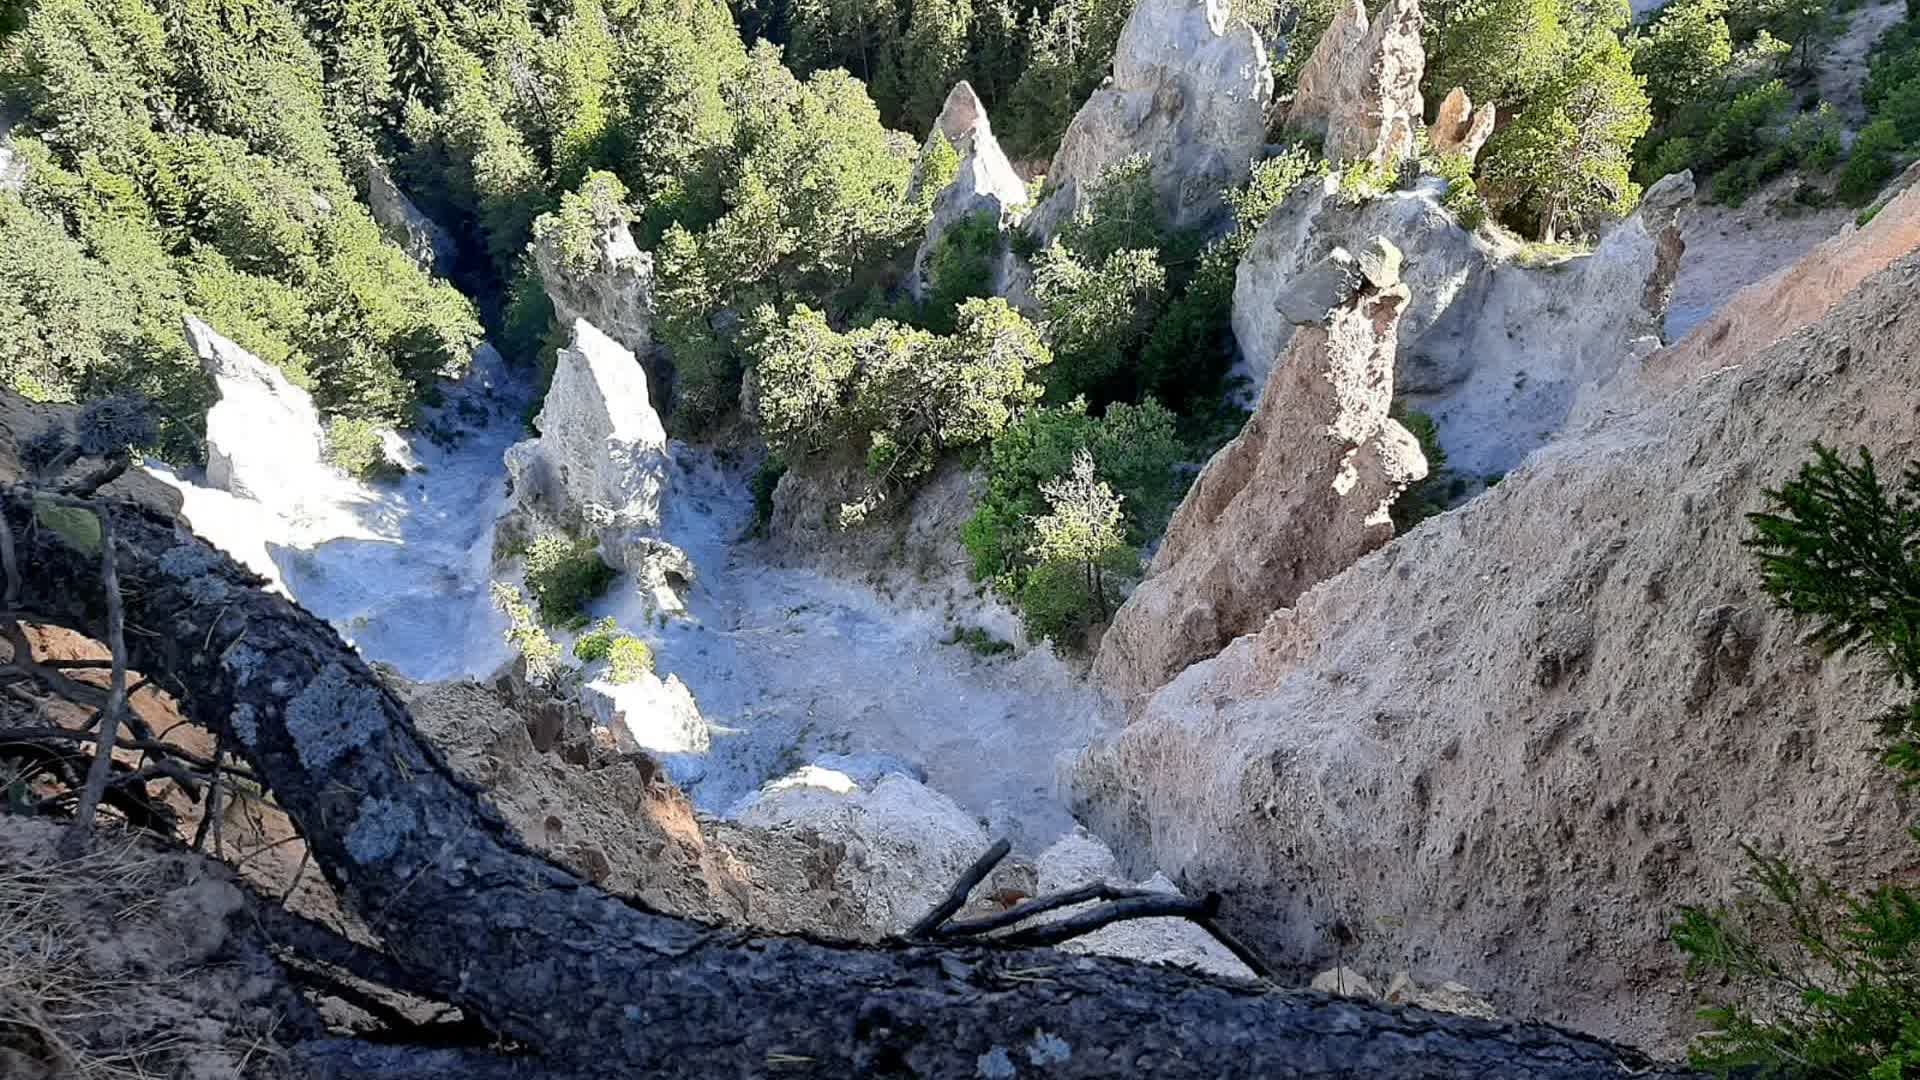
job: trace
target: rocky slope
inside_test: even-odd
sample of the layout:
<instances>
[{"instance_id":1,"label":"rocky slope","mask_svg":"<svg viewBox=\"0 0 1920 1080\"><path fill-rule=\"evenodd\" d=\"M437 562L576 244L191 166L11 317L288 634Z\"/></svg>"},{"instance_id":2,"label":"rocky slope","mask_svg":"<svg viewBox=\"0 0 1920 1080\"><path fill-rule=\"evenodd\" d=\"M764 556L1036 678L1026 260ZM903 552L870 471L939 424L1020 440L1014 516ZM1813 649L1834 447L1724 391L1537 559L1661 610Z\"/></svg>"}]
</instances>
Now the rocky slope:
<instances>
[{"instance_id":1,"label":"rocky slope","mask_svg":"<svg viewBox=\"0 0 1920 1080\"><path fill-rule=\"evenodd\" d=\"M1070 772L1077 810L1135 866L1158 865L1185 887L1225 890L1237 929L1302 971L1342 952L1361 966L1461 979L1513 1014L1547 1018L1671 1051L1696 1024L1666 927L1678 904L1724 897L1742 867L1737 844L1754 839L1840 881L1862 881L1913 861L1891 783L1869 756L1868 718L1895 696L1882 677L1858 664L1817 658L1758 590L1743 516L1806 458L1809 442L1868 447L1890 465L1913 458L1920 256L1906 255L1872 277L1809 329L1715 370L1695 369L1660 401L1567 435L1538 451L1493 491L1363 559L1158 692L1120 732L1095 744Z\"/></svg>"}]
</instances>

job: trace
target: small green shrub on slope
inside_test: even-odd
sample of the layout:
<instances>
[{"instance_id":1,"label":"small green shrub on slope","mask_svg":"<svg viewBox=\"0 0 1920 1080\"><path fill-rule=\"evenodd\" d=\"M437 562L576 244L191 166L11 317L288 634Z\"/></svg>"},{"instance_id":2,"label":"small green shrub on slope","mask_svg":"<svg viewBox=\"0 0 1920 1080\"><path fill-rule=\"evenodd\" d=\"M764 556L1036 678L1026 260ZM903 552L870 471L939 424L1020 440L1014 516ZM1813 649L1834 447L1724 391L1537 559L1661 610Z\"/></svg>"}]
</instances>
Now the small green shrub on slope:
<instances>
[{"instance_id":1,"label":"small green shrub on slope","mask_svg":"<svg viewBox=\"0 0 1920 1080\"><path fill-rule=\"evenodd\" d=\"M602 594L619 575L598 554L596 544L591 538L575 539L549 534L531 542L524 553L527 583L542 623L571 629L585 624L585 606Z\"/></svg>"},{"instance_id":2,"label":"small green shrub on slope","mask_svg":"<svg viewBox=\"0 0 1920 1080\"><path fill-rule=\"evenodd\" d=\"M1701 1015L1711 1027L1692 1049L1696 1064L1724 1075L1741 1070L1768 1077L1839 1076L1891 1080L1920 1075L1920 896L1897 882L1856 894L1798 872L1786 862L1747 845L1748 875L1735 905L1683 909L1672 938L1714 999ZM1881 738L1880 758L1904 788L1920 785L1920 544L1920 468L1911 465L1898 481L1883 477L1864 449L1854 461L1816 445L1814 459L1768 497L1767 509L1751 515L1750 548L1759 560L1764 588L1777 606L1812 625L1806 640L1824 653L1842 653L1876 661L1887 679L1910 701L1871 718Z\"/></svg>"}]
</instances>

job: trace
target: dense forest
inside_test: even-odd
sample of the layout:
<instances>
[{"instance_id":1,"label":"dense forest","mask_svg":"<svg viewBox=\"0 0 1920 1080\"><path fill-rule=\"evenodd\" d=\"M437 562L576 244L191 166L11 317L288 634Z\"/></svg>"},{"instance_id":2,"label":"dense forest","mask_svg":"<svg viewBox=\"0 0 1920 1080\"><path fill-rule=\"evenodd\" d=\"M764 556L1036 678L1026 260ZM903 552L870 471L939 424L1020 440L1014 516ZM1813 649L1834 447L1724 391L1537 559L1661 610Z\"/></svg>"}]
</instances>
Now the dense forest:
<instances>
[{"instance_id":1,"label":"dense forest","mask_svg":"<svg viewBox=\"0 0 1920 1080\"><path fill-rule=\"evenodd\" d=\"M1228 323L1235 263L1274 204L1307 174L1340 171L1343 197L1362 200L1425 171L1445 177L1460 222L1581 238L1632 209L1642 185L1683 167L1714 173L1713 194L1732 201L1782 170L1840 171L1832 192L1808 181L1806 199L1867 201L1920 136L1920 49L1906 24L1877 53L1868 98L1876 114L1847 157L1837 118L1803 88L1840 17L1813 0L1679 0L1636 27L1623 0L1436 0L1426 6L1428 108L1457 85L1507 118L1477 162L1425 154L1406 174L1318 158L1318 147L1282 129L1217 228L1179 233L1157 215L1140 161L1116 169L1048 246L1014 244L1032 262L1036 313L990 297L993 223L951 230L934 254L926 297L912 301L899 285L956 155L927 129L956 79L976 86L1010 152L1038 173L1079 105L1102 78L1131 5L1119 0L665 0L325 0L41 0L9 8L0 56L0 106L25 180L0 203L0 379L33 399L77 400L130 389L159 403L163 457L192 461L211 388L178 330L190 310L312 391L340 447L364 446L374 426L406 426L487 335L511 358L534 364L560 341L528 244L544 235L579 253L595 228L627 221L657 270L655 334L673 370L671 425L697 439L746 404L774 456L761 487L801 457L865 459L871 491L839 509L848 523L913 487L956 452L984 462L990 490L966 536L979 573L1022 597L1038 631L1061 638L1098 613L1099 567L1155 536L1181 494L1170 466L1202 459L1239 426L1223 385L1234 354ZM1048 576L1034 524L1081 453L1124 510L1074 572ZM385 239L363 204L375 160L459 243L460 258L431 276ZM1282 95L1336 10L1331 0L1243 0L1237 11L1263 34Z\"/></svg>"}]
</instances>

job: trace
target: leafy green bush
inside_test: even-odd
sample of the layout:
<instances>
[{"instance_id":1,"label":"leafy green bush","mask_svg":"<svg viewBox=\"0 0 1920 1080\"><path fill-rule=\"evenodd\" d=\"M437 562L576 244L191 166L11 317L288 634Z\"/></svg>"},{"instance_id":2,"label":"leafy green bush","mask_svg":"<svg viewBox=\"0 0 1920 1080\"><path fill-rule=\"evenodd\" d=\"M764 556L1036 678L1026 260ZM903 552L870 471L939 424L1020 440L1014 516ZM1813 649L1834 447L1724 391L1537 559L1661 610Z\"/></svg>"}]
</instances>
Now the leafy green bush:
<instances>
[{"instance_id":1,"label":"leafy green bush","mask_svg":"<svg viewBox=\"0 0 1920 1080\"><path fill-rule=\"evenodd\" d=\"M1427 170L1447 183L1446 192L1442 199L1442 207L1452 214L1459 227L1469 230L1477 229L1486 220L1488 209L1484 199L1480 195L1473 175L1474 161L1463 153L1440 154L1426 162Z\"/></svg>"},{"instance_id":2,"label":"leafy green bush","mask_svg":"<svg viewBox=\"0 0 1920 1080\"><path fill-rule=\"evenodd\" d=\"M1897 171L1895 156L1903 146L1898 130L1890 120L1881 120L1871 123L1856 135L1850 158L1837 179L1835 195L1849 206L1860 206L1871 202L1885 184Z\"/></svg>"},{"instance_id":3,"label":"leafy green bush","mask_svg":"<svg viewBox=\"0 0 1920 1080\"><path fill-rule=\"evenodd\" d=\"M943 643L962 645L977 655L984 657L991 657L1013 651L1013 644L997 637L983 627L973 626L962 628L956 626Z\"/></svg>"},{"instance_id":4,"label":"leafy green bush","mask_svg":"<svg viewBox=\"0 0 1920 1080\"><path fill-rule=\"evenodd\" d=\"M537 219L531 228L536 241L552 241L560 256L561 265L571 273L583 276L597 269L599 262L599 237L606 229L625 222L628 216L624 204L628 189L617 176L605 171L595 171L588 174L578 191L562 194L559 209Z\"/></svg>"},{"instance_id":5,"label":"leafy green bush","mask_svg":"<svg viewBox=\"0 0 1920 1080\"><path fill-rule=\"evenodd\" d=\"M1137 406L1115 404L1101 418L1090 417L1083 402L1029 411L993 440L987 459L986 488L961 534L977 579L998 581L1005 591L1016 593L1033 541L1034 521L1047 511L1043 486L1071 469L1078 452L1090 453L1097 474L1121 496L1128 543L1143 544L1161 532L1186 487L1175 466L1187 456L1172 413L1150 399Z\"/></svg>"},{"instance_id":6,"label":"leafy green bush","mask_svg":"<svg viewBox=\"0 0 1920 1080\"><path fill-rule=\"evenodd\" d=\"M1696 1064L1723 1074L1748 1068L1763 1076L1842 1076L1899 1080L1920 1062L1920 894L1891 882L1859 895L1797 872L1788 862L1745 846L1749 873L1733 906L1683 909L1672 936L1695 975L1704 976L1716 999L1701 1015L1712 1027L1692 1048ZM1877 660L1893 686L1911 696L1920 678L1920 468L1910 466L1899 483L1885 481L1864 449L1855 462L1819 445L1795 478L1767 493L1768 509L1751 515L1750 547L1759 560L1764 588L1778 607L1813 624L1807 640L1824 653L1846 653ZM1908 788L1920 781L1920 697L1873 719L1882 739L1881 759Z\"/></svg>"},{"instance_id":7,"label":"leafy green bush","mask_svg":"<svg viewBox=\"0 0 1920 1080\"><path fill-rule=\"evenodd\" d=\"M1438 439L1437 424L1429 413L1418 410L1403 410L1396 404L1394 416L1416 438L1427 464L1427 475L1404 491L1389 509L1396 532L1406 532L1425 519L1444 511L1451 498L1450 481L1446 476L1446 453Z\"/></svg>"},{"instance_id":8,"label":"leafy green bush","mask_svg":"<svg viewBox=\"0 0 1920 1080\"><path fill-rule=\"evenodd\" d=\"M921 311L921 324L935 333L953 333L958 307L967 300L988 297L993 292L994 260L998 253L1000 231L996 215L982 211L957 222L945 232L929 258L928 287Z\"/></svg>"},{"instance_id":9,"label":"leafy green bush","mask_svg":"<svg viewBox=\"0 0 1920 1080\"><path fill-rule=\"evenodd\" d=\"M575 657L586 663L608 661L607 680L616 684L630 683L655 670L655 659L651 648L642 640L621 630L612 617L603 617L577 639L573 648Z\"/></svg>"},{"instance_id":10,"label":"leafy green bush","mask_svg":"<svg viewBox=\"0 0 1920 1080\"><path fill-rule=\"evenodd\" d=\"M326 459L331 464L352 476L365 480L383 480L395 478L405 473L386 458L379 429L369 421L346 418L336 418L328 424L326 432Z\"/></svg>"},{"instance_id":11,"label":"leafy green bush","mask_svg":"<svg viewBox=\"0 0 1920 1080\"><path fill-rule=\"evenodd\" d=\"M590 538L575 539L549 534L534 540L525 551L526 582L543 624L574 628L585 624L585 605L601 595L619 575L600 558L595 541Z\"/></svg>"},{"instance_id":12,"label":"leafy green bush","mask_svg":"<svg viewBox=\"0 0 1920 1080\"><path fill-rule=\"evenodd\" d=\"M1053 350L1054 364L1044 375L1049 398L1063 402L1084 395L1102 401L1126 396L1130 381L1129 363L1154 326L1167 294L1166 272L1154 250L1132 249L1117 251L1095 266L1083 262L1057 240L1043 254L1034 274L1034 294L1045 311L1047 335Z\"/></svg>"},{"instance_id":13,"label":"leafy green bush","mask_svg":"<svg viewBox=\"0 0 1920 1080\"><path fill-rule=\"evenodd\" d=\"M790 461L806 455L846 450L863 456L872 479L868 492L841 508L842 523L853 524L893 494L913 488L930 475L944 453L983 443L1008 426L1016 410L1038 398L1040 388L1029 380L1052 359L1038 332L1004 301L972 299L959 306L954 335L942 336L886 320L841 333L821 313L803 305L782 320L769 306L755 314L753 386L757 418L771 448Z\"/></svg>"},{"instance_id":14,"label":"leafy green bush","mask_svg":"<svg viewBox=\"0 0 1920 1080\"><path fill-rule=\"evenodd\" d=\"M1122 499L1096 475L1091 454L1080 449L1066 473L1041 485L1047 511L1033 520L1032 536L1026 554L1032 561L1015 597L1029 634L1069 647L1077 644L1088 628L1109 618L1116 598L1108 585L1109 575L1129 575L1137 568L1138 554L1124 542Z\"/></svg>"},{"instance_id":15,"label":"leafy green bush","mask_svg":"<svg viewBox=\"0 0 1920 1080\"><path fill-rule=\"evenodd\" d=\"M774 494L787 469L786 461L777 454L769 454L756 470L750 483L754 504L754 509L751 536L766 536L774 511Z\"/></svg>"}]
</instances>

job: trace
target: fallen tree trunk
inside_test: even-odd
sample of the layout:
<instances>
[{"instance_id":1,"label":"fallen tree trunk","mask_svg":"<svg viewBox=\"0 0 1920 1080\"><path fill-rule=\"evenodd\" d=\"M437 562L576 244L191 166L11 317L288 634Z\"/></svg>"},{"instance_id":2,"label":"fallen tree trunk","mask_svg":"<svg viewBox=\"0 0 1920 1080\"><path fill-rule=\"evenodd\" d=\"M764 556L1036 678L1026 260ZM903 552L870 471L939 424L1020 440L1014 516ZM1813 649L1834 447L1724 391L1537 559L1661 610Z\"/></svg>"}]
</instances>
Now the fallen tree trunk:
<instances>
[{"instance_id":1,"label":"fallen tree trunk","mask_svg":"<svg viewBox=\"0 0 1920 1080\"><path fill-rule=\"evenodd\" d=\"M99 499L117 537L128 659L243 755L304 832L315 860L346 901L379 933L410 980L463 1009L519 1051L511 1061L462 1052L313 1044L300 1054L315 1075L717 1076L722 1075L1157 1077L1618 1077L1647 1063L1615 1046L1541 1025L1476 1020L1220 981L1174 970L1036 948L891 943L862 947L723 929L661 914L605 893L532 852L418 734L406 709L331 629L160 513ZM98 637L105 633L109 604L84 531L38 526L31 491L13 487L4 509L23 569L17 617L62 623Z\"/></svg>"}]
</instances>

